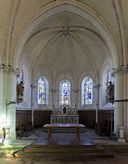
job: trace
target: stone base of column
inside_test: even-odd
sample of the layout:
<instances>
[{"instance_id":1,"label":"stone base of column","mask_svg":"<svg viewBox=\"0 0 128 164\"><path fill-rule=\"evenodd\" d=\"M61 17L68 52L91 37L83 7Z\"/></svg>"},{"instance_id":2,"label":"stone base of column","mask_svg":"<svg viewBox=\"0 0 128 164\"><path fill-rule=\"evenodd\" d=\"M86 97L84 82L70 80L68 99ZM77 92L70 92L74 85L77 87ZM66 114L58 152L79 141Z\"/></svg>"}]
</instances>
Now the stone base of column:
<instances>
[{"instance_id":1,"label":"stone base of column","mask_svg":"<svg viewBox=\"0 0 128 164\"><path fill-rule=\"evenodd\" d=\"M126 142L125 138L124 133L125 128L122 126L123 127L119 127L119 131L118 142Z\"/></svg>"},{"instance_id":2,"label":"stone base of column","mask_svg":"<svg viewBox=\"0 0 128 164\"><path fill-rule=\"evenodd\" d=\"M118 138L118 142L122 142L125 143L127 141L124 139Z\"/></svg>"}]
</instances>

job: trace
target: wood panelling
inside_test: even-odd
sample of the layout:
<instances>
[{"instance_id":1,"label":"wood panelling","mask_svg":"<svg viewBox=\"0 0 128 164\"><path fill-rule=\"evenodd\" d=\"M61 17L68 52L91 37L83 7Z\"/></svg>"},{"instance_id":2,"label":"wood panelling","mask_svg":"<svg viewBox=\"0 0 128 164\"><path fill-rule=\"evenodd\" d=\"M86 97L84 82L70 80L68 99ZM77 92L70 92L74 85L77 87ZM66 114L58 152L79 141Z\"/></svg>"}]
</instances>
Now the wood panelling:
<instances>
[{"instance_id":1,"label":"wood panelling","mask_svg":"<svg viewBox=\"0 0 128 164\"><path fill-rule=\"evenodd\" d=\"M31 110L16 110L16 129L18 129L22 127L22 129L26 130L26 129L32 125L32 120L31 122L32 118L32 114Z\"/></svg>"},{"instance_id":2,"label":"wood panelling","mask_svg":"<svg viewBox=\"0 0 128 164\"><path fill-rule=\"evenodd\" d=\"M96 124L96 111L94 110L80 110L78 111L79 115L79 122L83 124L88 128L93 128L93 129L95 128L97 134L102 135L108 136L113 131L114 127L114 111L108 110L99 110L98 113L98 124Z\"/></svg>"},{"instance_id":3,"label":"wood panelling","mask_svg":"<svg viewBox=\"0 0 128 164\"><path fill-rule=\"evenodd\" d=\"M110 110L100 110L98 113L98 123L96 127L96 133L100 135L108 135L108 136L113 132L114 128L114 111Z\"/></svg>"},{"instance_id":4,"label":"wood panelling","mask_svg":"<svg viewBox=\"0 0 128 164\"><path fill-rule=\"evenodd\" d=\"M94 110L80 110L78 111L79 115L79 123L80 123L84 124L87 128L91 128L94 129L96 124L96 111ZM32 122L32 112L29 110L17 110L16 113L16 128L23 127L27 129L27 127L31 126ZM50 114L53 112L50 110L34 110L34 128L41 127L45 124L50 123ZM106 123L106 121L108 125L106 126L110 126L108 127L110 133L110 127L111 121L112 119L112 127L114 123L114 113L109 110L99 110L98 113L98 119L99 125L102 125ZM101 127L97 127L101 129L101 133L102 131Z\"/></svg>"},{"instance_id":5,"label":"wood panelling","mask_svg":"<svg viewBox=\"0 0 128 164\"><path fill-rule=\"evenodd\" d=\"M98 113L98 121L101 122L104 120L104 121L107 120L107 121L111 121L111 118L113 122L114 118L114 111L110 110L99 110Z\"/></svg>"},{"instance_id":6,"label":"wood panelling","mask_svg":"<svg viewBox=\"0 0 128 164\"><path fill-rule=\"evenodd\" d=\"M32 125L32 111L30 110L16 110L16 129L18 129L22 127L25 130ZM49 123L50 123L50 114L53 112L49 110L45 111L47 110L35 110L34 113L34 127L42 127L44 124Z\"/></svg>"},{"instance_id":7,"label":"wood panelling","mask_svg":"<svg viewBox=\"0 0 128 164\"><path fill-rule=\"evenodd\" d=\"M84 125L88 128L93 128L94 130L96 119L96 111L94 110L80 110L78 111L79 115L79 123L85 124Z\"/></svg>"},{"instance_id":8,"label":"wood panelling","mask_svg":"<svg viewBox=\"0 0 128 164\"><path fill-rule=\"evenodd\" d=\"M49 110L35 110L34 113L34 126L37 127L41 127L45 124L51 123L50 122L50 114L53 112Z\"/></svg>"}]
</instances>

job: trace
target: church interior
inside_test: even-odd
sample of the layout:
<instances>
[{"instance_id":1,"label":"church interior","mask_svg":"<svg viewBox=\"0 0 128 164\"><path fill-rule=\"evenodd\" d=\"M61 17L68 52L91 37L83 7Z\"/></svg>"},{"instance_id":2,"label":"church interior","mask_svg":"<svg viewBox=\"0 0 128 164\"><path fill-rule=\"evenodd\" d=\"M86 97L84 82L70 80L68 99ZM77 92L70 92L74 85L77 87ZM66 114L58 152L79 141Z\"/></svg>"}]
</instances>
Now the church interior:
<instances>
[{"instance_id":1,"label":"church interior","mask_svg":"<svg viewBox=\"0 0 128 164\"><path fill-rule=\"evenodd\" d=\"M79 160L88 160L84 158L103 157L118 164L122 161L126 162L128 158L119 154L122 152L128 155L128 60L128 9L128 0L0 0L0 96L0 163L19 163L23 162L20 158L26 160L29 164L28 158L34 159L33 163L38 163L42 160L46 163L45 159L54 159L51 163L57 162L55 159L60 160L64 158L69 160L72 164L71 159L76 157L77 163L83 164ZM59 158L56 154L50 156L49 153L61 152ZM34 155L30 156L23 153L29 151ZM105 163L105 161L94 161L94 163ZM42 159L37 162L35 157ZM68 155L74 153L74 157ZM101 151L105 153L100 155ZM61 148L65 146L64 150ZM110 152L105 154L108 150Z\"/></svg>"}]
</instances>

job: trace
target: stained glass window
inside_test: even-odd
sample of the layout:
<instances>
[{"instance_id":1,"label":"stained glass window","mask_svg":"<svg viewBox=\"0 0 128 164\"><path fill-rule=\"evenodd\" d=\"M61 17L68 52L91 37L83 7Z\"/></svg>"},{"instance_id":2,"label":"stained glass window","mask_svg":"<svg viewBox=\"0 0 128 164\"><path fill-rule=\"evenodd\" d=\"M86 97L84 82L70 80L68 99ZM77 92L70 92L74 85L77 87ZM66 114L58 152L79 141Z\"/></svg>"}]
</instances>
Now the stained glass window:
<instances>
[{"instance_id":1,"label":"stained glass window","mask_svg":"<svg viewBox=\"0 0 128 164\"><path fill-rule=\"evenodd\" d=\"M82 82L81 89L81 101L82 105L88 105L93 103L93 82L91 78L89 77L85 77Z\"/></svg>"},{"instance_id":2,"label":"stained glass window","mask_svg":"<svg viewBox=\"0 0 128 164\"><path fill-rule=\"evenodd\" d=\"M38 81L38 104L40 104L44 105L48 104L48 82L46 78L42 77L40 77Z\"/></svg>"},{"instance_id":3,"label":"stained glass window","mask_svg":"<svg viewBox=\"0 0 128 164\"><path fill-rule=\"evenodd\" d=\"M69 81L67 80L63 80L60 84L60 105L70 105L70 101L71 91L71 86Z\"/></svg>"},{"instance_id":4,"label":"stained glass window","mask_svg":"<svg viewBox=\"0 0 128 164\"><path fill-rule=\"evenodd\" d=\"M107 85L108 87L110 80L111 82L111 74L109 70L107 73Z\"/></svg>"}]
</instances>

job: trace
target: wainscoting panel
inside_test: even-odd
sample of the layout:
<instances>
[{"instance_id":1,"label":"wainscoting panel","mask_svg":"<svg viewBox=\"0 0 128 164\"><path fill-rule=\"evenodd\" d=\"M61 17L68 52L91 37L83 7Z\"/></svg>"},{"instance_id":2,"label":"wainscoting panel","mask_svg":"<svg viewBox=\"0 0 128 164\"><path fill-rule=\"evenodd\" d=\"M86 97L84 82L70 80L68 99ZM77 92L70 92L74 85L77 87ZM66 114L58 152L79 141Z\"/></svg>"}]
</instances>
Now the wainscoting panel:
<instances>
[{"instance_id":1,"label":"wainscoting panel","mask_svg":"<svg viewBox=\"0 0 128 164\"><path fill-rule=\"evenodd\" d=\"M43 127L44 124L46 124L50 123L50 114L53 112L49 110L35 110L34 113L34 126L37 127Z\"/></svg>"},{"instance_id":2,"label":"wainscoting panel","mask_svg":"<svg viewBox=\"0 0 128 164\"><path fill-rule=\"evenodd\" d=\"M96 110L80 110L78 111L79 115L79 122L85 125L86 127L91 128L95 128L96 118ZM98 122L102 123L102 124L106 121L111 122L111 119L113 123L114 117L114 113L110 110L99 110L98 113Z\"/></svg>"},{"instance_id":3,"label":"wainscoting panel","mask_svg":"<svg viewBox=\"0 0 128 164\"><path fill-rule=\"evenodd\" d=\"M23 127L25 129L26 129L32 125L32 111L30 110L16 110L16 128ZM95 128L96 118L96 111L94 110L80 110L78 111L79 115L79 123L80 123L84 124L87 128L91 128L93 129ZM50 114L53 112L50 110L34 110L34 127L36 128L41 127L45 124L50 123ZM114 113L113 113L109 110L99 110L98 113L98 122L102 124L106 122L111 122L111 120L113 125L114 123Z\"/></svg>"},{"instance_id":4,"label":"wainscoting panel","mask_svg":"<svg viewBox=\"0 0 128 164\"><path fill-rule=\"evenodd\" d=\"M19 129L17 130L22 129L24 132L28 127L29 129L32 125L32 111L30 110L16 110L16 129ZM34 110L34 126L35 128L40 127L41 127L45 124L50 123L50 114L53 112L50 110Z\"/></svg>"},{"instance_id":5,"label":"wainscoting panel","mask_svg":"<svg viewBox=\"0 0 128 164\"><path fill-rule=\"evenodd\" d=\"M16 128L17 130L22 129L23 131L28 130L26 129L32 125L32 120L31 122L32 118L32 111L30 110L16 110Z\"/></svg>"},{"instance_id":6,"label":"wainscoting panel","mask_svg":"<svg viewBox=\"0 0 128 164\"><path fill-rule=\"evenodd\" d=\"M79 123L85 124L84 125L88 128L93 128L94 129L95 128L96 116L96 111L94 110L80 110L78 111L79 115Z\"/></svg>"}]
</instances>

